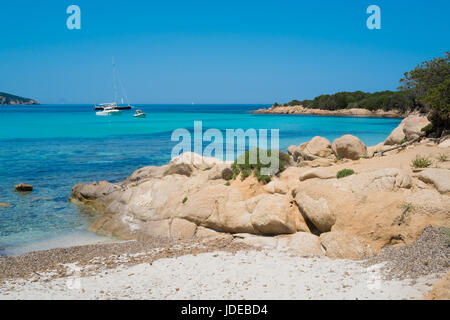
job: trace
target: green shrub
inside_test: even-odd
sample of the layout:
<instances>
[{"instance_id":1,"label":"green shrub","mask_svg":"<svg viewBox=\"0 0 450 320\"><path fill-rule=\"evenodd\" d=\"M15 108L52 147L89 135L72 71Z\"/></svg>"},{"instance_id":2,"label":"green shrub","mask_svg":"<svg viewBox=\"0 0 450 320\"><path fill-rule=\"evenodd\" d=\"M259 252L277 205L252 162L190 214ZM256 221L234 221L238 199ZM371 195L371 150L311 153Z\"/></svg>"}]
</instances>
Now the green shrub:
<instances>
[{"instance_id":1,"label":"green shrub","mask_svg":"<svg viewBox=\"0 0 450 320\"><path fill-rule=\"evenodd\" d=\"M187 197L184 197L184 199L182 201L183 205L188 199Z\"/></svg>"},{"instance_id":2,"label":"green shrub","mask_svg":"<svg viewBox=\"0 0 450 320\"><path fill-rule=\"evenodd\" d=\"M246 168L242 170L241 173L241 180L245 180L246 178L250 176L251 172L251 170L247 168Z\"/></svg>"},{"instance_id":3,"label":"green shrub","mask_svg":"<svg viewBox=\"0 0 450 320\"><path fill-rule=\"evenodd\" d=\"M424 168L429 167L432 163L430 159L424 156L421 156L417 155L415 159L412 161L411 165L416 168Z\"/></svg>"},{"instance_id":4,"label":"green shrub","mask_svg":"<svg viewBox=\"0 0 450 320\"><path fill-rule=\"evenodd\" d=\"M235 160L236 161L232 164L233 178L235 178L241 173L241 179L244 180L252 173L256 177L258 181L263 183L267 183L271 181L271 177L268 175L261 175L261 168L269 168L272 164L265 164L261 163L260 152L265 155L270 159L272 152L276 152L278 156L279 165L278 170L273 174L277 174L285 169L286 163L290 162L289 161L289 155L277 150L261 150L258 148L251 150L247 151ZM256 163L250 163L250 154L256 151Z\"/></svg>"},{"instance_id":5,"label":"green shrub","mask_svg":"<svg viewBox=\"0 0 450 320\"><path fill-rule=\"evenodd\" d=\"M203 171L207 171L211 170L211 167L206 167L208 168L203 169Z\"/></svg>"},{"instance_id":6,"label":"green shrub","mask_svg":"<svg viewBox=\"0 0 450 320\"><path fill-rule=\"evenodd\" d=\"M438 160L441 162L447 162L448 160L448 156L445 154L439 154L438 156Z\"/></svg>"},{"instance_id":7,"label":"green shrub","mask_svg":"<svg viewBox=\"0 0 450 320\"><path fill-rule=\"evenodd\" d=\"M231 185L229 181L228 180L225 184L225 186L230 186Z\"/></svg>"},{"instance_id":8,"label":"green shrub","mask_svg":"<svg viewBox=\"0 0 450 320\"><path fill-rule=\"evenodd\" d=\"M400 143L401 144L403 144L409 141L408 140L406 137L402 139Z\"/></svg>"},{"instance_id":9,"label":"green shrub","mask_svg":"<svg viewBox=\"0 0 450 320\"><path fill-rule=\"evenodd\" d=\"M355 173L354 170L350 169L343 169L338 172L337 171L336 178L338 179L343 178L347 176L353 175Z\"/></svg>"},{"instance_id":10,"label":"green shrub","mask_svg":"<svg viewBox=\"0 0 450 320\"><path fill-rule=\"evenodd\" d=\"M224 170L223 168L221 175L222 179L227 180L227 181L233 179L234 175L234 174L233 170L229 168L225 168Z\"/></svg>"}]
</instances>

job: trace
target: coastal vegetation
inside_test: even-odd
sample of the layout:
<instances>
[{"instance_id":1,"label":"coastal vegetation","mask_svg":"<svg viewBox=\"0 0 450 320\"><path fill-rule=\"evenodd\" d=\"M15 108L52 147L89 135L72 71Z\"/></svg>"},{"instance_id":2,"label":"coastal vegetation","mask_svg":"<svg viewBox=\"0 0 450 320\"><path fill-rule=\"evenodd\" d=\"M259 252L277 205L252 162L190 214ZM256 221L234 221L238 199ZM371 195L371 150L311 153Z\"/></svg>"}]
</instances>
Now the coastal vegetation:
<instances>
[{"instance_id":1,"label":"coastal vegetation","mask_svg":"<svg viewBox=\"0 0 450 320\"><path fill-rule=\"evenodd\" d=\"M381 109L387 111L395 109L395 110L406 111L415 107L415 102L413 97L410 92L392 91L386 91L371 93L358 91L354 92L339 92L335 94L329 94L321 95L311 100L294 100L282 106L292 106L301 105L306 108L328 110L337 110L349 108L358 108L367 109L372 111Z\"/></svg>"},{"instance_id":2,"label":"coastal vegetation","mask_svg":"<svg viewBox=\"0 0 450 320\"><path fill-rule=\"evenodd\" d=\"M39 104L35 100L18 96L2 92L0 92L0 105L14 105L33 104Z\"/></svg>"},{"instance_id":3,"label":"coastal vegetation","mask_svg":"<svg viewBox=\"0 0 450 320\"><path fill-rule=\"evenodd\" d=\"M448 156L446 154L442 154L442 153L438 155L438 160L441 162L447 162L448 160Z\"/></svg>"},{"instance_id":4,"label":"coastal vegetation","mask_svg":"<svg viewBox=\"0 0 450 320\"><path fill-rule=\"evenodd\" d=\"M417 155L415 159L412 162L412 166L416 168L424 168L429 167L432 163L430 159L428 157L424 156Z\"/></svg>"},{"instance_id":5,"label":"coastal vegetation","mask_svg":"<svg viewBox=\"0 0 450 320\"><path fill-rule=\"evenodd\" d=\"M347 176L353 175L355 173L354 170L350 169L343 169L339 171L338 171L336 175L337 180L338 179L343 178Z\"/></svg>"},{"instance_id":6,"label":"coastal vegetation","mask_svg":"<svg viewBox=\"0 0 450 320\"><path fill-rule=\"evenodd\" d=\"M278 170L273 174L276 174L283 171L290 158L288 154L277 150L261 150L258 148L250 150L247 151L235 160L231 167L233 174L233 180L240 175L242 180L244 180L248 177L253 173L253 174L259 182L266 183L271 182L271 176L262 174L261 171L262 168L269 168L272 163L264 164L261 158L261 152L267 159L271 159L272 153L277 153L278 161ZM251 160L251 156L256 156L256 163L252 163L254 162L249 160ZM222 176L225 174L222 172Z\"/></svg>"}]
</instances>

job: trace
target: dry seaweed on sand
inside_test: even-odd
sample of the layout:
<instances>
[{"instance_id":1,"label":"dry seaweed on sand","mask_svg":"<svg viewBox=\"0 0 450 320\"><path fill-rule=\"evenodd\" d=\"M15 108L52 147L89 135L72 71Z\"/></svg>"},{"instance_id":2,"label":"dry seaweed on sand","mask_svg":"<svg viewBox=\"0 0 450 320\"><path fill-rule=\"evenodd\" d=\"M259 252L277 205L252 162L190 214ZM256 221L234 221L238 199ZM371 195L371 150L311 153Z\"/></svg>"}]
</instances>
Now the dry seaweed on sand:
<instances>
[{"instance_id":1,"label":"dry seaweed on sand","mask_svg":"<svg viewBox=\"0 0 450 320\"><path fill-rule=\"evenodd\" d=\"M405 278L416 279L423 276L436 275L442 274L450 270L450 229L443 227L438 228L429 226L424 228L419 239L413 243L397 248L390 246L384 248L378 255L368 258L366 264L371 265L386 262L383 268L386 272L386 278L390 279L397 278Z\"/></svg>"}]
</instances>

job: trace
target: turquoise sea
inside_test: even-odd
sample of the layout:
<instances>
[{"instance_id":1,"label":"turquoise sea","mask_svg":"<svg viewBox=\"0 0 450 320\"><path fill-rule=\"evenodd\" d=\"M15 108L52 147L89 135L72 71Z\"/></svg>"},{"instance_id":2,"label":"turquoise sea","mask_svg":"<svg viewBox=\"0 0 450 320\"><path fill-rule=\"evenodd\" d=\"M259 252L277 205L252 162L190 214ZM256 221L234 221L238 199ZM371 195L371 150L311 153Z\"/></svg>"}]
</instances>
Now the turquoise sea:
<instances>
[{"instance_id":1,"label":"turquoise sea","mask_svg":"<svg viewBox=\"0 0 450 320\"><path fill-rule=\"evenodd\" d=\"M203 131L209 128L226 129L279 129L280 147L283 151L290 145L305 142L318 134L332 140L346 133L357 135L366 145L374 145L384 140L399 123L399 119L344 117L269 115L252 115L247 111L269 106L265 105L138 105L147 115L146 119L132 118L134 111L124 111L121 116L109 117L96 116L91 105L42 105L38 106L0 106L0 202L11 203L10 207L0 208L0 254L15 254L47 246L58 246L58 239L83 239L94 237L85 230L92 219L87 215L82 215L76 206L67 202L72 186L78 183L99 180L120 181L142 166L164 164L170 160L171 151L176 142L171 142L172 131L178 128L193 129L194 121L203 120ZM14 185L21 182L34 185L33 193L23 194L14 192Z\"/></svg>"}]
</instances>

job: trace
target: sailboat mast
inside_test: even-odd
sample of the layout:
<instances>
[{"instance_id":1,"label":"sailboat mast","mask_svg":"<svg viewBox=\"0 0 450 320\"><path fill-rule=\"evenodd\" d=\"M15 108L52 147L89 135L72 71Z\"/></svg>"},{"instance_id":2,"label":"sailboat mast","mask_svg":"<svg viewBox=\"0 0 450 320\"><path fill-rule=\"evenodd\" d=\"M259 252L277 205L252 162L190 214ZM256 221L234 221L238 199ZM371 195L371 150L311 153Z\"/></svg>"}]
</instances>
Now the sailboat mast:
<instances>
[{"instance_id":1,"label":"sailboat mast","mask_svg":"<svg viewBox=\"0 0 450 320\"><path fill-rule=\"evenodd\" d=\"M116 72L116 67L114 59L114 57L112 57L113 74L113 78L114 94L114 101L116 104L117 100L117 89Z\"/></svg>"}]
</instances>

